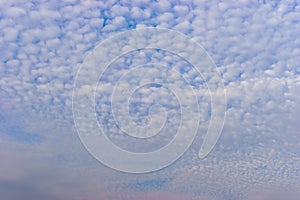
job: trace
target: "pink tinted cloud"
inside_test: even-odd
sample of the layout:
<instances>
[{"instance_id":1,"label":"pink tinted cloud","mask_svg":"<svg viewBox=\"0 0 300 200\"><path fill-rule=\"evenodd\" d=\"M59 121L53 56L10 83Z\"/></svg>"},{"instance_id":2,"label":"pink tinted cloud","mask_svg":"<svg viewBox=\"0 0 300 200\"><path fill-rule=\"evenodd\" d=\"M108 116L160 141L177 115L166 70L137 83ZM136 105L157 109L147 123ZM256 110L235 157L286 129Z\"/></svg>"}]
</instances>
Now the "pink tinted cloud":
<instances>
[{"instance_id":1,"label":"pink tinted cloud","mask_svg":"<svg viewBox=\"0 0 300 200\"><path fill-rule=\"evenodd\" d=\"M255 194L250 195L247 199L248 200L299 200L300 194L299 190L295 190L291 192L274 192L276 191L270 192L263 192ZM300 189L299 187L298 189Z\"/></svg>"},{"instance_id":2,"label":"pink tinted cloud","mask_svg":"<svg viewBox=\"0 0 300 200\"><path fill-rule=\"evenodd\" d=\"M155 199L160 200L222 200L213 197L203 196L195 196L188 194L184 194L174 193L163 191L154 191L150 192L142 193L129 194L131 193L124 194L126 193L120 194L113 194L109 195L109 198L107 195L107 200L109 199L122 200L147 200L151 200Z\"/></svg>"}]
</instances>

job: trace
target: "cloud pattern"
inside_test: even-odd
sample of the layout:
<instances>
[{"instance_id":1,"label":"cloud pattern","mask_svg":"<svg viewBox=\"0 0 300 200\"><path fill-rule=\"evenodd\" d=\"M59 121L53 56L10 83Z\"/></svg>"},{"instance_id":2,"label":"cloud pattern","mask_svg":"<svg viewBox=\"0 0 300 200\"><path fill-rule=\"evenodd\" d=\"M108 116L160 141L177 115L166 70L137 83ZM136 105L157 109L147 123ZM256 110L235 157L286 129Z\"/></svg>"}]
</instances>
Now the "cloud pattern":
<instances>
[{"instance_id":1,"label":"cloud pattern","mask_svg":"<svg viewBox=\"0 0 300 200\"><path fill-rule=\"evenodd\" d=\"M113 1L29 1L15 0L0 2L0 110L1 141L0 199L30 199L34 198L55 199L202 199L286 199L288 194L292 195L299 187L300 146L299 135L300 89L299 67L300 43L298 36L300 32L300 7L298 1L196 1ZM203 46L215 62L224 82L227 98L226 119L222 135L215 148L205 160L199 160L197 153L204 135L200 133L188 152L170 167L151 174L135 175L123 174L107 168L98 163L85 151L76 135L72 115L72 91L76 74L86 55L102 41L120 32L143 27L169 28L185 34ZM167 65L180 64L175 57L164 52L145 51L125 55L105 77L112 81L117 80L118 70L122 69L122 65L164 60ZM151 150L162 145L172 137L172 128L177 128L171 124L165 137L146 145L125 142L122 135L116 136L112 130L110 137L124 148ZM206 101L205 88L192 70L186 68L181 71L184 77L200 88L201 121L205 122L209 116L210 105ZM148 99L143 95L150 90L143 89L133 100L136 106L131 108L135 120L146 119L140 117L147 112L136 105ZM178 106L168 91L150 87L169 97L168 108L173 118L179 117L175 111ZM99 88L99 96L111 86ZM107 120L104 115L99 115L99 120ZM284 195L273 195L274 191ZM107 128L116 129L108 124Z\"/></svg>"}]
</instances>

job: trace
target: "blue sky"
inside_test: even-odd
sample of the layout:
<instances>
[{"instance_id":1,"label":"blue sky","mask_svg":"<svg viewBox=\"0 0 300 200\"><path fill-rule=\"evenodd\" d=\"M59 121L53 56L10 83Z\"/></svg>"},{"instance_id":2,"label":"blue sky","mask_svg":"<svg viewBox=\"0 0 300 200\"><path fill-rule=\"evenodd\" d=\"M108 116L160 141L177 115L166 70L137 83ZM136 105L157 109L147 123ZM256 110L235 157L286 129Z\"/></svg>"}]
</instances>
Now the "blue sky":
<instances>
[{"instance_id":1,"label":"blue sky","mask_svg":"<svg viewBox=\"0 0 300 200\"><path fill-rule=\"evenodd\" d=\"M300 5L300 1L200 1L196 0L174 1L113 1L35 1L14 0L0 1L0 199L18 200L23 199L89 199L186 199L229 200L292 199L300 184L300 139L299 135L300 89L300 68L299 64L300 50ZM167 144L175 135L180 115L176 94L169 88L152 85L138 88L131 98L129 109L132 120L139 124L148 124L149 108L155 104L160 104L165 110L154 107L151 113L155 123L163 121L165 112L169 116L162 133L148 140L133 139L120 131L120 126L114 122L109 96L115 84L138 84L141 73L124 76L124 72L133 66L146 64L150 62L159 63L170 69L177 69L185 79L197 92L200 125L198 133L191 147L173 164L156 172L141 174L127 174L109 168L99 162L85 149L78 136L74 123L72 108L72 94L76 74L87 55L103 41L123 31L145 27L167 28L184 34L202 46L214 62L223 82L227 97L225 122L222 133L212 152L203 161L197 156L211 115L210 97L203 80L188 63L172 53L153 49L135 51L125 55L112 64L100 80L95 94L96 100L95 111L98 122L115 144L129 151L138 152L152 151ZM167 73L148 66L145 77L169 77ZM217 84L211 95L220 99ZM170 85L182 87L174 76ZM116 106L120 111L124 111L121 103ZM123 112L119 120L127 119Z\"/></svg>"}]
</instances>

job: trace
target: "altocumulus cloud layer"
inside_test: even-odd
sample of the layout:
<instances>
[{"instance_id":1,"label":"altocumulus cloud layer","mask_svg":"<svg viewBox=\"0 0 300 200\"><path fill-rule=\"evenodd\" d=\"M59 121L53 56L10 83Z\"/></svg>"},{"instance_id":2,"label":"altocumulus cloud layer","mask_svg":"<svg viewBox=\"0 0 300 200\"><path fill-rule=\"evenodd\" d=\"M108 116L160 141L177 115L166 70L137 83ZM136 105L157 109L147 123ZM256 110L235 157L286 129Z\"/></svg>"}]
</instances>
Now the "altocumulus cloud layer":
<instances>
[{"instance_id":1,"label":"altocumulus cloud layer","mask_svg":"<svg viewBox=\"0 0 300 200\"><path fill-rule=\"evenodd\" d=\"M136 1L126 1L0 1L0 128L0 156L1 160L0 175L0 195L1 199L142 199L255 199L293 199L293 193L299 186L299 136L300 86L299 65L300 49L299 32L300 7L298 1L267 2L263 1ZM190 150L172 166L157 172L143 175L129 175L110 170L97 162L85 151L78 138L73 125L72 110L72 97L73 83L77 72L86 55L102 41L119 32L142 27L152 27L167 28L184 33L203 46L215 62L223 80L227 96L226 119L222 135L211 154L202 161L197 156L204 135L199 133ZM103 83L116 81L124 63L163 62L167 66L176 66L178 57L161 52L148 51L144 50L127 55L116 63L107 74ZM178 105L168 90L151 87L154 92L148 95L149 90L143 88L133 98L134 105L129 109L138 123L147 123L141 102L157 99L156 92L169 98L167 102L158 102L166 106L171 118L178 119ZM117 144L134 151L143 151L152 150L162 145L172 137L173 119L168 126L165 136L146 144L133 146L134 141L123 142L126 138L117 133L117 129L113 126L108 111L98 115L98 120L106 122L109 135ZM203 92L200 99L201 121L206 122L209 117L210 108L206 101L206 89L191 69L186 68L181 71L184 77ZM110 84L98 89L99 101L110 88ZM96 111L106 111L105 104L100 104Z\"/></svg>"}]
</instances>

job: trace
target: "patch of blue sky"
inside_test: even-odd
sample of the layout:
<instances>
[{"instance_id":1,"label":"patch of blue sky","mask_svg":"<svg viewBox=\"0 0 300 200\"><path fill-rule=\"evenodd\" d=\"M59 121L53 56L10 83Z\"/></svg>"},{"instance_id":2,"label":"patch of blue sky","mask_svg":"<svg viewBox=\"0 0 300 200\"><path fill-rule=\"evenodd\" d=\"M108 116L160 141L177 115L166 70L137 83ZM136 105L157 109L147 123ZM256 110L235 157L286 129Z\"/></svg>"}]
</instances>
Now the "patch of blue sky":
<instances>
[{"instance_id":1,"label":"patch of blue sky","mask_svg":"<svg viewBox=\"0 0 300 200\"><path fill-rule=\"evenodd\" d=\"M128 184L128 188L132 189L133 190L145 191L149 191L153 190L162 189L163 186L171 180L161 179L151 179L153 180L149 180L139 181L133 182Z\"/></svg>"},{"instance_id":2,"label":"patch of blue sky","mask_svg":"<svg viewBox=\"0 0 300 200\"><path fill-rule=\"evenodd\" d=\"M41 135L24 130L24 128L16 124L12 126L6 126L2 124L0 124L0 125L2 128L2 132L3 132L7 135L12 139L16 140L17 141L29 143L38 143L43 141L43 137Z\"/></svg>"}]
</instances>

